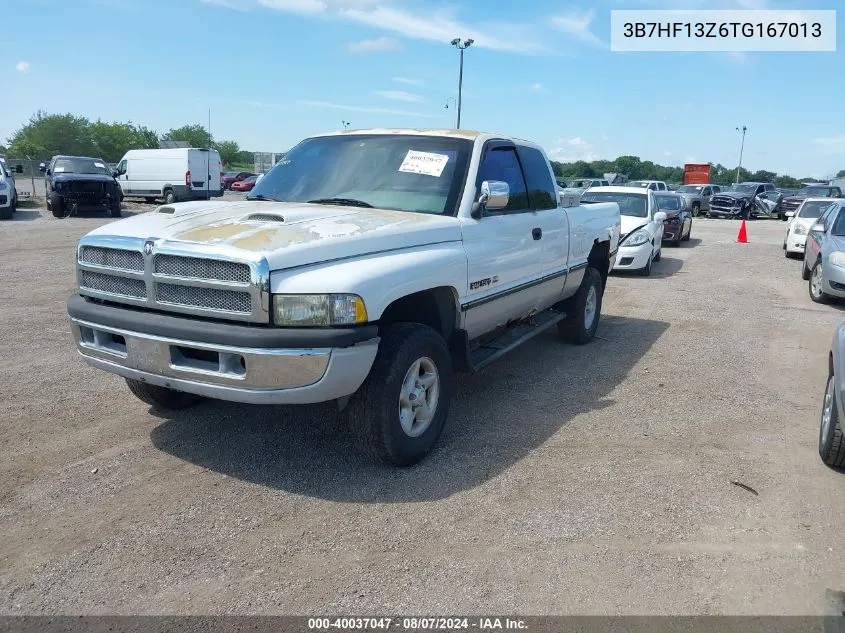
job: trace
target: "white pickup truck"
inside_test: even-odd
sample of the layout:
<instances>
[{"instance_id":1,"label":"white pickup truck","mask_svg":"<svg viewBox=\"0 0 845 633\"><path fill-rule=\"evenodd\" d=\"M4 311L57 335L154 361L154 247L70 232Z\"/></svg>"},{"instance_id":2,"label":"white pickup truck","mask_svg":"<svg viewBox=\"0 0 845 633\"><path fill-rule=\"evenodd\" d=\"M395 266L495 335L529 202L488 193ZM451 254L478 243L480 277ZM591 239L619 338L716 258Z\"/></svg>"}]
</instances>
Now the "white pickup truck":
<instances>
[{"instance_id":1,"label":"white pickup truck","mask_svg":"<svg viewBox=\"0 0 845 633\"><path fill-rule=\"evenodd\" d=\"M372 457L394 465L412 465L429 452L442 431L455 387L455 372L474 372L554 324L564 340L579 344L590 342L598 326L604 287L618 248L620 212L616 202L562 208L548 159L538 146L522 140L463 130L382 130L346 131L310 138L297 145L261 180L244 200L188 202L161 206L154 211L105 225L82 237L77 252L78 292L67 303L78 352L94 367L123 376L134 396L161 410L189 407L205 397L248 403L291 404L337 400L359 445Z\"/></svg>"}]
</instances>

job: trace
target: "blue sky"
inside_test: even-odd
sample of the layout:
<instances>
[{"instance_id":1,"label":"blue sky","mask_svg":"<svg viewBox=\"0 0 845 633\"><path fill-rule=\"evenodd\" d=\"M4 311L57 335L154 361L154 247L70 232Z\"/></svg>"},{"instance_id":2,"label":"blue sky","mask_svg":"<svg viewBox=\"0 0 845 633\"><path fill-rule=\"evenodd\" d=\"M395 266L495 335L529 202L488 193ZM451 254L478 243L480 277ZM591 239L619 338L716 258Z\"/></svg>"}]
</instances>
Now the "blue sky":
<instances>
[{"instance_id":1,"label":"blue sky","mask_svg":"<svg viewBox=\"0 0 845 633\"><path fill-rule=\"evenodd\" d=\"M845 167L845 52L808 53L622 53L609 50L610 9L709 8L836 9L842 0L729 0L594 0L510 2L479 0L4 0L4 17L13 27L0 29L2 105L0 138L7 138L37 110L140 123L162 132L185 123L206 123L210 107L215 138L236 140L245 150L282 151L307 135L340 128L344 119L356 127L453 127L459 53L448 42L455 37L472 37L477 41L466 53L462 127L511 134L539 142L557 160L608 158L629 153L664 165L698 161L736 166L740 141L736 126L748 125L743 167L823 178ZM841 32L844 10L836 18Z\"/></svg>"}]
</instances>

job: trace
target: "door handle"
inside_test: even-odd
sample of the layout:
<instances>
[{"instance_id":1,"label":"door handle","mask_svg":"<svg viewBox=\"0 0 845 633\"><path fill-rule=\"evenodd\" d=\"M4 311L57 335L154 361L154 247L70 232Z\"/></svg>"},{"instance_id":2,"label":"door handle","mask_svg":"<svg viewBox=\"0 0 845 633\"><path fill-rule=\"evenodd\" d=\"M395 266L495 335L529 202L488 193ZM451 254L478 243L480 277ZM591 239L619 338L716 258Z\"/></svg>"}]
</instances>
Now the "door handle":
<instances>
[{"instance_id":1,"label":"door handle","mask_svg":"<svg viewBox=\"0 0 845 633\"><path fill-rule=\"evenodd\" d=\"M532 231L532 236L534 240L538 240L542 238L542 229L540 228L534 228Z\"/></svg>"}]
</instances>

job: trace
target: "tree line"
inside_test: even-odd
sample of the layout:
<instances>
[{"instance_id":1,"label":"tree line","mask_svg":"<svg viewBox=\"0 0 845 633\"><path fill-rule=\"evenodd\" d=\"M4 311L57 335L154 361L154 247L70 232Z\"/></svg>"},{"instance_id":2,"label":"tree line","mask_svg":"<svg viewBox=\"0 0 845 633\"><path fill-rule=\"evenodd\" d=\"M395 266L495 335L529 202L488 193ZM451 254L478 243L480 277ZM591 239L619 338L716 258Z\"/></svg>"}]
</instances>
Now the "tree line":
<instances>
[{"instance_id":1,"label":"tree line","mask_svg":"<svg viewBox=\"0 0 845 633\"><path fill-rule=\"evenodd\" d=\"M565 163L551 161L555 175L560 180L579 178L602 178L605 173L616 173L623 174L632 180L656 180L671 183L680 183L683 179L683 167L657 165L651 161L644 161L635 156L620 156L614 160L580 161ZM790 188L800 188L803 182L817 181L813 177L798 178L765 170L760 170L752 172L744 168L739 168L739 182L773 182L777 187ZM730 168L715 163L712 167L710 181L714 184L727 185L735 182L737 174L736 167ZM845 177L845 169L839 171L837 177Z\"/></svg>"},{"instance_id":2,"label":"tree line","mask_svg":"<svg viewBox=\"0 0 845 633\"><path fill-rule=\"evenodd\" d=\"M0 146L0 152L12 158L47 159L58 154L98 157L113 163L118 162L129 149L159 149L161 141L185 141L192 147L210 147L218 150L224 165L252 165L254 153L241 150L237 142L228 140L216 140L202 125L191 124L171 129L161 134L146 127L129 122L116 122L92 121L87 118L68 114L50 114L39 111L9 138L7 147Z\"/></svg>"}]
</instances>

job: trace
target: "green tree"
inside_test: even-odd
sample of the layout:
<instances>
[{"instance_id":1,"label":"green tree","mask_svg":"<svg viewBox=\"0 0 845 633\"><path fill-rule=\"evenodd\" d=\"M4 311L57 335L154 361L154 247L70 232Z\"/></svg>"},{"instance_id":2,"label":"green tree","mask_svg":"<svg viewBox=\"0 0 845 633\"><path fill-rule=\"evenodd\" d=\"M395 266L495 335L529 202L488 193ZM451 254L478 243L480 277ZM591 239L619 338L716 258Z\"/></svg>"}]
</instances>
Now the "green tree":
<instances>
[{"instance_id":1,"label":"green tree","mask_svg":"<svg viewBox=\"0 0 845 633\"><path fill-rule=\"evenodd\" d=\"M614 163L616 166L616 172L626 175L629 179L642 179L646 177L642 170L640 158L635 156L620 156L615 159Z\"/></svg>"},{"instance_id":2,"label":"green tree","mask_svg":"<svg viewBox=\"0 0 845 633\"><path fill-rule=\"evenodd\" d=\"M201 148L214 146L214 141L208 130L201 125L197 124L192 124L176 128L170 130L162 136L162 140L179 141L186 142L192 147Z\"/></svg>"},{"instance_id":3,"label":"green tree","mask_svg":"<svg viewBox=\"0 0 845 633\"><path fill-rule=\"evenodd\" d=\"M238 157L240 153L240 149L236 141L219 141L214 144L215 149L217 149L224 165L229 165L238 162Z\"/></svg>"},{"instance_id":4,"label":"green tree","mask_svg":"<svg viewBox=\"0 0 845 633\"><path fill-rule=\"evenodd\" d=\"M150 149L159 148L158 140L154 132L146 129L137 127L131 123L106 123L99 120L90 125L91 135L95 146L97 155L110 162L117 162L129 149Z\"/></svg>"},{"instance_id":5,"label":"green tree","mask_svg":"<svg viewBox=\"0 0 845 633\"><path fill-rule=\"evenodd\" d=\"M42 158L46 159L50 153L45 148L34 143L26 139L22 139L11 144L8 149L8 154L10 158L27 158L29 159Z\"/></svg>"},{"instance_id":6,"label":"green tree","mask_svg":"<svg viewBox=\"0 0 845 633\"><path fill-rule=\"evenodd\" d=\"M758 182L762 182L766 183L770 182L774 182L777 176L776 172L772 172L764 170L759 170L749 175L749 180Z\"/></svg>"},{"instance_id":7,"label":"green tree","mask_svg":"<svg viewBox=\"0 0 845 633\"><path fill-rule=\"evenodd\" d=\"M96 149L91 136L89 119L82 117L78 117L71 114L55 115L39 111L23 127L16 131L9 140L9 154L22 154L23 148L30 150L37 149L39 155L45 156L49 154L57 153L77 155L92 155Z\"/></svg>"}]
</instances>

